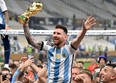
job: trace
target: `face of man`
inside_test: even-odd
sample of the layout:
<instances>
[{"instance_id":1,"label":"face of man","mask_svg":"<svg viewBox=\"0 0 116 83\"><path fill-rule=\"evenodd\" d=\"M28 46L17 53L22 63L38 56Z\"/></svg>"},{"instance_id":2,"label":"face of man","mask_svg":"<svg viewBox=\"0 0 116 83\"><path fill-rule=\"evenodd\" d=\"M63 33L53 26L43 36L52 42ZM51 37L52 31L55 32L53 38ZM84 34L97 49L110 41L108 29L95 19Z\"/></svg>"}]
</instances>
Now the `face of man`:
<instances>
[{"instance_id":1,"label":"face of man","mask_svg":"<svg viewBox=\"0 0 116 83\"><path fill-rule=\"evenodd\" d=\"M85 66L81 63L77 63L77 65L79 68L83 68Z\"/></svg>"},{"instance_id":2,"label":"face of man","mask_svg":"<svg viewBox=\"0 0 116 83\"><path fill-rule=\"evenodd\" d=\"M91 58L91 62L92 64L96 64L96 59L95 58Z\"/></svg>"},{"instance_id":3,"label":"face of man","mask_svg":"<svg viewBox=\"0 0 116 83\"><path fill-rule=\"evenodd\" d=\"M113 68L109 66L104 66L106 67L102 68L100 74L101 80L103 83L107 83L111 82L112 78L113 80L114 75ZM115 77L115 79L116 79L116 78Z\"/></svg>"},{"instance_id":4,"label":"face of man","mask_svg":"<svg viewBox=\"0 0 116 83\"><path fill-rule=\"evenodd\" d=\"M14 61L14 63L18 68L19 64L19 61Z\"/></svg>"},{"instance_id":5,"label":"face of man","mask_svg":"<svg viewBox=\"0 0 116 83\"><path fill-rule=\"evenodd\" d=\"M94 83L90 80L92 79L85 73L83 73L76 76L76 83Z\"/></svg>"},{"instance_id":6,"label":"face of man","mask_svg":"<svg viewBox=\"0 0 116 83\"><path fill-rule=\"evenodd\" d=\"M17 69L15 68L10 68L10 70L12 73L13 75Z\"/></svg>"},{"instance_id":7,"label":"face of man","mask_svg":"<svg viewBox=\"0 0 116 83\"><path fill-rule=\"evenodd\" d=\"M77 67L78 68L74 67L76 68L72 68L72 79L73 83L76 83L76 81L74 80L76 76L80 73L80 69Z\"/></svg>"},{"instance_id":8,"label":"face of man","mask_svg":"<svg viewBox=\"0 0 116 83\"><path fill-rule=\"evenodd\" d=\"M6 79L10 79L11 77L10 72L6 70L3 70L2 73L3 76L6 75Z\"/></svg>"},{"instance_id":9,"label":"face of man","mask_svg":"<svg viewBox=\"0 0 116 83\"><path fill-rule=\"evenodd\" d=\"M66 33L61 29L55 29L53 35L52 34L53 41L56 46L63 45L65 44L67 37Z\"/></svg>"}]
</instances>

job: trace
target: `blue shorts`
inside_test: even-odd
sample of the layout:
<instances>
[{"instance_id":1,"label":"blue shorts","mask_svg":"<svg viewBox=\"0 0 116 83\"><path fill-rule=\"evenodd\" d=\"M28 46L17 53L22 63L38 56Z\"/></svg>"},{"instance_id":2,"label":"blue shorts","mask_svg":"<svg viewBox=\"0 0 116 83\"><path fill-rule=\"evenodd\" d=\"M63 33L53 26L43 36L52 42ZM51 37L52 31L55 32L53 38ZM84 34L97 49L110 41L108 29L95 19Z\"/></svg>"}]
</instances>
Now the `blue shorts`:
<instances>
[{"instance_id":1,"label":"blue shorts","mask_svg":"<svg viewBox=\"0 0 116 83\"><path fill-rule=\"evenodd\" d=\"M4 24L0 24L0 30L3 29L5 29L5 25Z\"/></svg>"}]
</instances>

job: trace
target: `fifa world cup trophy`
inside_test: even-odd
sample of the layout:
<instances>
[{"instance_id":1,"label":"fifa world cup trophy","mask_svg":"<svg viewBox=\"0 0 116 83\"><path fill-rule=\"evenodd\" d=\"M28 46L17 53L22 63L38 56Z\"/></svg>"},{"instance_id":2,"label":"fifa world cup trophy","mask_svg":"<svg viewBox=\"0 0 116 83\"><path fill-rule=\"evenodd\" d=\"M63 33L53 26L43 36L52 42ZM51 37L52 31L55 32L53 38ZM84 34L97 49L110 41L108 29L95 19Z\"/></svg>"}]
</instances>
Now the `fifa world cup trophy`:
<instances>
[{"instance_id":1,"label":"fifa world cup trophy","mask_svg":"<svg viewBox=\"0 0 116 83\"><path fill-rule=\"evenodd\" d=\"M41 11L43 6L42 3L38 2L33 2L31 5L22 15L18 16L18 19L19 23L24 24L29 18L29 17L33 16L39 12L40 11Z\"/></svg>"}]
</instances>

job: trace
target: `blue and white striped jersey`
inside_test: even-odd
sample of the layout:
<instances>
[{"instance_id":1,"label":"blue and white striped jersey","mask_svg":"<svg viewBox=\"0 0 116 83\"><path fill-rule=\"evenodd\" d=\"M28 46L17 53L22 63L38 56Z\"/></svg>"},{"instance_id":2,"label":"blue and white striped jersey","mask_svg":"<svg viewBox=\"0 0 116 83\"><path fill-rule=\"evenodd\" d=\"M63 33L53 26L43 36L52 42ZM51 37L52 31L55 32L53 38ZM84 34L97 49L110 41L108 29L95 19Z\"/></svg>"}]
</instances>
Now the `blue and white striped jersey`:
<instances>
[{"instance_id":1,"label":"blue and white striped jersey","mask_svg":"<svg viewBox=\"0 0 116 83\"><path fill-rule=\"evenodd\" d=\"M4 0L0 0L0 24L5 24L5 21L4 17L3 12L7 10L6 4L5 4Z\"/></svg>"},{"instance_id":2,"label":"blue and white striped jersey","mask_svg":"<svg viewBox=\"0 0 116 83\"><path fill-rule=\"evenodd\" d=\"M58 49L54 47L52 47L46 44L48 43L44 42L43 46L43 50L44 50L48 52L48 83L70 83L71 81L72 66L73 62L75 48L74 50L69 42L69 45L65 45L65 46L59 49Z\"/></svg>"}]
</instances>

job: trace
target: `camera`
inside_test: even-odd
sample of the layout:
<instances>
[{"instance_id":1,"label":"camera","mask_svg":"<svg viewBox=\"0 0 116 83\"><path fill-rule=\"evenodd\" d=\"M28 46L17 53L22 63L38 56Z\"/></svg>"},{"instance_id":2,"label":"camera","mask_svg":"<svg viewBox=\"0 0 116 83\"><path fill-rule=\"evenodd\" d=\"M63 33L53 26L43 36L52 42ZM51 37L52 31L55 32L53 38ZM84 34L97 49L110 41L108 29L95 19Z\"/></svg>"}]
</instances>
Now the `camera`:
<instances>
[{"instance_id":1,"label":"camera","mask_svg":"<svg viewBox=\"0 0 116 83\"><path fill-rule=\"evenodd\" d=\"M7 74L2 74L2 81L6 80L7 76Z\"/></svg>"}]
</instances>

